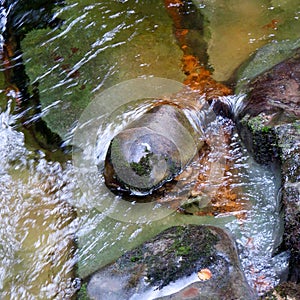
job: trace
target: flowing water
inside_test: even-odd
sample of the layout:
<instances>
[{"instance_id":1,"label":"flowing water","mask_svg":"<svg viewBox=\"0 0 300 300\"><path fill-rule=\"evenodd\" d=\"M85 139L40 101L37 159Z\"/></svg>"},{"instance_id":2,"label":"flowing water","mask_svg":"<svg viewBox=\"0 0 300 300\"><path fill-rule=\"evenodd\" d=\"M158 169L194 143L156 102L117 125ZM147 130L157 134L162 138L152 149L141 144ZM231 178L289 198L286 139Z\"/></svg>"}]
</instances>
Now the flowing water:
<instances>
[{"instance_id":1,"label":"flowing water","mask_svg":"<svg viewBox=\"0 0 300 300\"><path fill-rule=\"evenodd\" d=\"M78 162L75 149L75 160L71 160L69 154L37 146L40 133L29 130L41 115L46 119L48 127L63 137L64 145L70 145L74 134L79 129L77 122L83 110L103 90L125 80L138 77L155 76L165 77L182 82L184 78L180 65L182 53L173 34L173 24L161 1L150 4L145 1L67 1L56 7L47 22L57 19L63 20L63 25L32 29L21 40L22 54L13 43L4 45L10 13L17 20L15 30L27 27L26 19L36 15L24 14L24 19L17 14L19 1L7 1L11 5L5 7L1 0L1 29L2 67L0 77L1 92L0 143L0 299L71 299L79 288L81 279L110 262L126 251L169 226L187 223L216 225L230 230L237 242L243 268L249 282L258 292L262 293L277 284L281 273L286 267L288 253L272 256L281 240L282 228L280 209L280 180L277 170L258 165L243 146L233 124L228 124L221 118L204 119L205 139L215 141L207 163L202 165L201 154L188 170L215 168L209 180L202 182L204 189L209 183L216 189L205 189L206 199L188 205L196 215L182 215L168 209L156 218L148 216L143 209L142 220L130 219L130 207L108 205L104 211L96 205L93 177L87 176L87 189L82 187L82 178L78 177ZM247 1L238 1L226 7L225 1L194 1L191 10L199 9L204 16L204 32L189 20L188 48L194 45L204 45L210 58L203 63L215 70L214 77L219 80L228 80L238 65L249 57L256 48L272 40L294 38L294 30L290 37L286 28L298 26L299 8L294 1ZM118 130L131 120L136 118L149 106L149 102L143 101L128 107L122 107L108 120L99 147L103 155L109 141ZM226 210L218 209L215 214L199 213L222 185L237 195L236 206L229 210L231 203L227 203ZM32 94L38 86L41 110L32 114L24 122L24 116L31 106L23 108L20 101ZM183 177L182 184L171 197L186 199L181 193L197 184ZM234 34L236 43L221 43L232 47L232 51L217 44ZM86 147L87 158L94 161L95 140L91 148ZM111 201L111 193L104 188L98 198ZM237 110L241 97L230 96L229 100ZM25 76L28 85L26 94L16 74L21 78ZM224 128L229 128L232 135L230 142L224 136ZM111 107L115 102L107 102L107 112L112 113L117 107ZM103 180L100 176L97 180L103 187ZM229 168L219 157L225 158ZM160 212L161 207L150 207ZM211 6L214 2L218 3L213 10ZM38 15L40 10L35 8L34 12ZM234 18L229 17L232 9ZM16 50L15 56L9 52ZM24 70L18 66L25 65Z\"/></svg>"}]
</instances>

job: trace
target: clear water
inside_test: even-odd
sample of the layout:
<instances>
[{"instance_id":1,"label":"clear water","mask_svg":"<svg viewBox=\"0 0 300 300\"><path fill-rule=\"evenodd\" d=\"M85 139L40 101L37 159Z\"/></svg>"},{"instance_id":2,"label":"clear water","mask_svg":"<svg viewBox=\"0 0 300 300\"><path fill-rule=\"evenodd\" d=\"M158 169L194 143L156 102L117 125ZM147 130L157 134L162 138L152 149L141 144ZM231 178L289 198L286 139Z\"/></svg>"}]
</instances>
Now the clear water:
<instances>
[{"instance_id":1,"label":"clear water","mask_svg":"<svg viewBox=\"0 0 300 300\"><path fill-rule=\"evenodd\" d=\"M5 77L6 66L3 62L0 75L1 102L0 129L0 299L70 299L79 287L79 280L75 277L84 277L97 268L109 263L127 250L171 225L189 223L221 226L230 230L237 242L243 268L250 283L260 294L278 283L280 270L286 266L287 255L271 256L280 242L282 226L280 216L278 179L273 171L256 164L241 144L237 135L233 136L227 159L232 162L231 168L216 185L226 182L239 196L240 201L250 205L239 211L220 214L216 217L196 216L185 216L173 213L160 220L133 224L106 217L109 212L100 212L89 205L89 195L80 189L72 161L63 163L47 160L43 151L25 140L17 108L13 109L18 100L18 95ZM31 82L39 82L42 105L42 114L46 115L52 129L68 137L70 143L80 113L96 93L126 79L148 76L159 76L179 80L185 78L180 69L181 52L173 38L171 20L163 13L163 4L152 5L145 16L143 9L149 4L144 1L120 1L104 1L100 3L93 1L66 1L67 5L56 10L56 15L66 20L64 30L54 29L44 29L31 32L23 42L25 68ZM257 5L256 1L239 1L239 5L232 4L237 25L220 10L210 30L214 30L213 38L208 43L208 50L211 56L210 63L215 70L214 78L222 80L258 47L271 40L285 39L284 28L289 28L288 16L292 15L293 33L297 33L296 27L300 11L295 1L271 1L272 5ZM1 10L1 30L5 31L7 11ZM217 166L218 151L226 147L220 139L219 148L215 148L214 166ZM269 25L273 18L278 18L280 27L276 30ZM228 36L234 36L235 43L220 43ZM209 8L207 1L203 1L201 9ZM137 110L131 110L132 117L141 113ZM223 44L229 45L234 50L223 48ZM6 103L12 100L12 108ZM99 28L98 37L94 29ZM0 42L3 49L3 35ZM218 130L211 135L218 136ZM207 16L214 12L209 10ZM224 51L218 51L221 46ZM79 103L82 98L85 102Z\"/></svg>"},{"instance_id":2,"label":"clear water","mask_svg":"<svg viewBox=\"0 0 300 300\"><path fill-rule=\"evenodd\" d=\"M223 180L229 181L232 189L239 190L240 201L249 204L249 208L229 213L221 214L217 217L185 216L174 213L156 221L139 224L118 221L107 216L108 212L102 213L86 205L90 199L81 193L77 184L74 169L71 163L61 164L57 162L47 162L40 154L26 150L23 134L12 127L14 120L7 110L1 113L1 152L3 156L1 170L1 245L0 252L2 260L1 267L1 299L18 299L23 297L27 299L50 298L56 299L67 298L76 291L76 276L84 276L115 259L125 251L172 225L189 223L221 226L230 230L237 242L243 267L250 282L260 293L277 284L279 279L278 260L284 269L287 257L271 257L280 240L281 226L278 205L278 188L273 172L256 164L241 145L238 137L235 133L231 146L230 157L233 163ZM73 240L75 236L80 249L76 250ZM78 263L78 273L74 274L74 265ZM237 218L233 215L245 213L242 218Z\"/></svg>"}]
</instances>

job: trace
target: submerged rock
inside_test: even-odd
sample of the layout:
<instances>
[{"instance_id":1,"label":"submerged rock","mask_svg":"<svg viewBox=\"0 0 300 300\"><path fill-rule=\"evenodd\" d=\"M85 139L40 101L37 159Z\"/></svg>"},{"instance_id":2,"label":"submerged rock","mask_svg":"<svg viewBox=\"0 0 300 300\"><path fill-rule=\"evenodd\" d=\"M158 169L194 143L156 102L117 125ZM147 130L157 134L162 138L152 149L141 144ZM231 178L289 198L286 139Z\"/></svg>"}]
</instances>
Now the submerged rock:
<instances>
[{"instance_id":1,"label":"submerged rock","mask_svg":"<svg viewBox=\"0 0 300 300\"><path fill-rule=\"evenodd\" d=\"M140 246L124 254L113 264L103 268L90 277L87 287L87 294L92 299L181 299L227 299L255 299L255 295L248 285L241 270L235 246L229 235L219 228L193 225L171 227Z\"/></svg>"},{"instance_id":2,"label":"submerged rock","mask_svg":"<svg viewBox=\"0 0 300 300\"><path fill-rule=\"evenodd\" d=\"M299 11L299 4L297 1L267 0L251 0L247 1L241 0L220 0L216 1L206 0L193 0L193 2L204 19L203 24L203 30L204 40L207 45L208 62L214 71L213 76L215 80L224 82L230 80L237 68L248 59L251 54L264 45L271 43L277 44L278 42L299 39L299 30L294 30L299 27L299 19L297 15ZM276 56L281 54L273 51L272 56ZM285 48L278 52L286 52Z\"/></svg>"},{"instance_id":3,"label":"submerged rock","mask_svg":"<svg viewBox=\"0 0 300 300\"><path fill-rule=\"evenodd\" d=\"M300 246L299 240L300 232L300 49L298 49L292 57L276 65L253 80L250 83L247 87L247 95L236 116L241 137L248 148L258 162L274 166L279 163L280 167L282 189L281 198L284 210L284 230L283 243L280 250L289 250L291 253L288 279L299 282L300 280Z\"/></svg>"},{"instance_id":4,"label":"submerged rock","mask_svg":"<svg viewBox=\"0 0 300 300\"><path fill-rule=\"evenodd\" d=\"M106 158L105 174L106 185L117 190L126 190L136 195L148 194L179 174L193 158L204 142L200 140L200 134L196 132L182 110L172 105L161 105L151 109L115 136L111 142Z\"/></svg>"},{"instance_id":5,"label":"submerged rock","mask_svg":"<svg viewBox=\"0 0 300 300\"><path fill-rule=\"evenodd\" d=\"M272 43L268 44L257 51L238 69L237 76L237 83L235 91L237 94L243 92L247 90L248 83L262 73L265 72L286 59L290 58L296 50L296 49L300 47L300 38L295 40L285 40L280 42Z\"/></svg>"},{"instance_id":6,"label":"submerged rock","mask_svg":"<svg viewBox=\"0 0 300 300\"><path fill-rule=\"evenodd\" d=\"M172 33L172 22L164 8L163 2L131 1L116 1L104 0L100 2L92 0L66 0L63 7L57 7L54 13L55 16L63 21L61 26L51 29L36 29L29 32L21 43L26 71L30 81L30 86L35 85L38 89L42 112L42 116L51 130L64 138L66 134L78 119L84 109L98 93L120 82L138 77L155 76L183 81L184 77L181 71L181 59L182 53Z\"/></svg>"}]
</instances>

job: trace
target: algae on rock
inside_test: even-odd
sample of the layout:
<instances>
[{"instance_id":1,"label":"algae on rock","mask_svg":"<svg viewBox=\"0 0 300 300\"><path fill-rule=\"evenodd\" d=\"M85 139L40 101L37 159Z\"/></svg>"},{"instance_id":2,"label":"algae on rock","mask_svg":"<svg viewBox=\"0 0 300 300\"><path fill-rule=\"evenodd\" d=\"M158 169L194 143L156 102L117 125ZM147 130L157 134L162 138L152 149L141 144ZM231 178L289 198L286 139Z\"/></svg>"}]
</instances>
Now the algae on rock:
<instances>
[{"instance_id":1,"label":"algae on rock","mask_svg":"<svg viewBox=\"0 0 300 300\"><path fill-rule=\"evenodd\" d=\"M28 33L22 43L24 61L26 72L30 79L30 83L38 85L40 99L43 111L43 117L53 131L64 137L75 121L79 118L80 114L95 95L95 93L122 81L142 76L157 76L182 81L183 77L180 64L182 54L172 33L172 22L164 8L163 3L140 1L111 1L105 0L100 3L93 0L83 0L79 1L67 0L64 7L57 9L55 16L65 21L62 26L54 29L44 29L34 30Z\"/></svg>"}]
</instances>

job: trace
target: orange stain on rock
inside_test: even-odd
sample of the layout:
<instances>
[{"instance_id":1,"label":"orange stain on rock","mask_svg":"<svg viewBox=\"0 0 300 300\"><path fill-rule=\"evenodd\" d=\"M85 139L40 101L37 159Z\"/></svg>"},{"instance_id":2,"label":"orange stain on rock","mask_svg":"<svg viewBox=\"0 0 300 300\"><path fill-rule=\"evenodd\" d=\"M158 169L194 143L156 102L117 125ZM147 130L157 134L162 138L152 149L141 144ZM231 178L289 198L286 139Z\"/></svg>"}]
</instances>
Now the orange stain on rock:
<instances>
[{"instance_id":1,"label":"orange stain on rock","mask_svg":"<svg viewBox=\"0 0 300 300\"><path fill-rule=\"evenodd\" d=\"M184 84L188 86L203 96L208 101L232 94L232 90L223 84L216 81L212 78L211 72L204 67L196 56L189 54L190 49L186 37L189 32L184 26L183 17L184 19L185 0L165 0L165 6L169 14L173 21L174 27L174 33L183 52L182 63L182 70L186 76ZM239 218L245 218L245 210L249 204L240 200L236 192L231 190L229 179L225 179L225 174L231 167L231 162L225 158L224 175L224 180L212 197L209 205L195 213L197 215L210 215L214 216L219 214L230 213L234 213ZM199 161L203 168L199 174L194 187L190 193L191 197L196 197L205 193L209 193L209 174L210 170L208 153L210 152L208 142L208 149L202 151L202 155L199 157ZM226 141L228 146L228 150L225 155L229 156L231 134L227 133ZM265 26L275 29L278 21L273 19L272 22Z\"/></svg>"},{"instance_id":2,"label":"orange stain on rock","mask_svg":"<svg viewBox=\"0 0 300 300\"><path fill-rule=\"evenodd\" d=\"M195 56L191 55L184 55L182 59L182 69L187 77L183 83L187 85L193 89L198 91L200 94L205 96L206 100L212 100L222 96L226 96L232 94L231 89L221 83L214 80L211 76L210 71L201 66L198 60Z\"/></svg>"},{"instance_id":3,"label":"orange stain on rock","mask_svg":"<svg viewBox=\"0 0 300 300\"><path fill-rule=\"evenodd\" d=\"M272 19L271 22L263 26L264 29L270 29L277 30L278 26L279 20L275 19Z\"/></svg>"},{"instance_id":4,"label":"orange stain on rock","mask_svg":"<svg viewBox=\"0 0 300 300\"><path fill-rule=\"evenodd\" d=\"M189 287L191 288L187 288L184 292L183 290L182 296L185 297L195 297L199 296L199 291L198 289L194 287Z\"/></svg>"}]
</instances>

